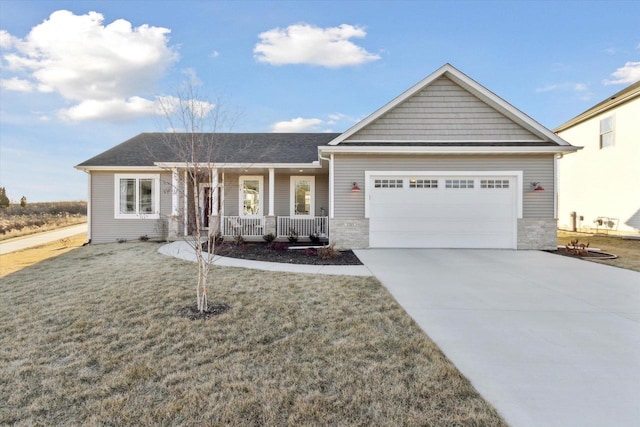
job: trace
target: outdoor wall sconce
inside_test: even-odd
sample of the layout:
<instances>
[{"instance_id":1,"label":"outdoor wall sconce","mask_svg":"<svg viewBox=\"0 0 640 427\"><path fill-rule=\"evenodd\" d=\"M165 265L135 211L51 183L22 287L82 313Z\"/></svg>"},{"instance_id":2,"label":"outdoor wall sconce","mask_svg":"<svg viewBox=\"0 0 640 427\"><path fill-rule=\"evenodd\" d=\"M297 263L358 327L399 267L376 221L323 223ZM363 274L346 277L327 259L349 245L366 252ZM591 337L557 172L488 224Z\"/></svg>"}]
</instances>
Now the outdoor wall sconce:
<instances>
[{"instance_id":1,"label":"outdoor wall sconce","mask_svg":"<svg viewBox=\"0 0 640 427\"><path fill-rule=\"evenodd\" d=\"M353 192L360 192L360 187L358 186L356 182L353 182L351 190Z\"/></svg>"},{"instance_id":2,"label":"outdoor wall sconce","mask_svg":"<svg viewBox=\"0 0 640 427\"><path fill-rule=\"evenodd\" d=\"M531 182L530 185L531 186L530 191L544 191L544 189L540 184L539 182Z\"/></svg>"}]
</instances>

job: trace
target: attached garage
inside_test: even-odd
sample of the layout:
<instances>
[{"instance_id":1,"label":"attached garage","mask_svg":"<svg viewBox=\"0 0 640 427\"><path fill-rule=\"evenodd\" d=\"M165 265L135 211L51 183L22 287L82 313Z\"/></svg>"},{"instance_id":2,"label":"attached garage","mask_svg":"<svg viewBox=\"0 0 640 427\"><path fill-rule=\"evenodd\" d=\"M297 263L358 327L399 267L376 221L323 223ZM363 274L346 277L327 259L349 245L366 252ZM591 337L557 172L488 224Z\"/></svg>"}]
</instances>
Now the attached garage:
<instances>
[{"instance_id":1,"label":"attached garage","mask_svg":"<svg viewBox=\"0 0 640 427\"><path fill-rule=\"evenodd\" d=\"M366 185L368 197L365 204L366 215L369 219L369 247L438 248L502 248L515 249L517 245L517 220L521 212L521 172L500 173L472 172L438 172L433 174L426 172L406 173L368 172Z\"/></svg>"}]
</instances>

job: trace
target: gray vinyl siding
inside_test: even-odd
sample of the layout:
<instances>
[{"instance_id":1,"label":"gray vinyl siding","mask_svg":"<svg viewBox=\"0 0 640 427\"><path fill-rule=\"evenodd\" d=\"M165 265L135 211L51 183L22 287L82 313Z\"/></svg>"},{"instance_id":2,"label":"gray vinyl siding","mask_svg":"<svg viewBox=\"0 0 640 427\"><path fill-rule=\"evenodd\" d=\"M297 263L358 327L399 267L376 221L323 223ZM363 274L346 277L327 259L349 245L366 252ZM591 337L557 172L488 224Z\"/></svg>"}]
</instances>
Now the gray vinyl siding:
<instances>
[{"instance_id":1,"label":"gray vinyl siding","mask_svg":"<svg viewBox=\"0 0 640 427\"><path fill-rule=\"evenodd\" d=\"M466 140L477 141L526 140L541 140L539 138L449 79L442 76L420 91L350 137L343 144L353 141L374 140L398 140L399 142L416 140L429 141Z\"/></svg>"},{"instance_id":2,"label":"gray vinyl siding","mask_svg":"<svg viewBox=\"0 0 640 427\"><path fill-rule=\"evenodd\" d=\"M99 172L93 171L91 181L91 233L92 243L105 243L114 242L120 239L135 240L144 235L155 238L158 234L158 219L114 219L115 188L114 175L121 172ZM171 213L171 203L172 193L170 173L160 173L160 214L161 218ZM127 171L126 173L134 175L136 173Z\"/></svg>"},{"instance_id":3,"label":"gray vinyl siding","mask_svg":"<svg viewBox=\"0 0 640 427\"><path fill-rule=\"evenodd\" d=\"M275 197L274 212L276 216L290 216L290 175L276 174L275 185Z\"/></svg>"},{"instance_id":4,"label":"gray vinyl siding","mask_svg":"<svg viewBox=\"0 0 640 427\"><path fill-rule=\"evenodd\" d=\"M275 176L274 203L274 212L276 216L290 216L290 179L292 175L279 173L276 169ZM228 216L238 215L239 209L239 179L241 175L225 173L224 214ZM316 215L320 216L320 207L324 207L326 215L328 212L328 175L317 175L315 178L315 186L316 194L315 205ZM263 195L262 207L264 216L268 215L269 185L269 178L268 174L255 174L263 177ZM252 175L248 173L245 175Z\"/></svg>"},{"instance_id":5,"label":"gray vinyl siding","mask_svg":"<svg viewBox=\"0 0 640 427\"><path fill-rule=\"evenodd\" d=\"M322 216L321 210L323 207L325 216L329 214L329 188L328 175L320 175L316 176L315 183L316 196L315 203L315 216Z\"/></svg>"},{"instance_id":6,"label":"gray vinyl siding","mask_svg":"<svg viewBox=\"0 0 640 427\"><path fill-rule=\"evenodd\" d=\"M364 217L365 185L365 171L523 171L523 218L554 218L554 155L508 156L373 156L336 155L334 159L334 196L335 200L334 216L338 218ZM530 181L539 181L546 191L533 193L529 192ZM351 192L352 182L357 183L363 191Z\"/></svg>"}]
</instances>

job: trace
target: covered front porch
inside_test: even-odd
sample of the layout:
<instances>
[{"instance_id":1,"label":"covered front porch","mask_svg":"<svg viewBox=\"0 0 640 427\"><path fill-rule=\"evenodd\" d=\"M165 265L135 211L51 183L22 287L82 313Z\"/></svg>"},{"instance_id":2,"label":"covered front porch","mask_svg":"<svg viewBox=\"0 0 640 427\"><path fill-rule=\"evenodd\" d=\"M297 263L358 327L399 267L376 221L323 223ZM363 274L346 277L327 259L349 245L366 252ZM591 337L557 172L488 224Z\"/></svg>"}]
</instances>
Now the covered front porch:
<instances>
[{"instance_id":1,"label":"covered front porch","mask_svg":"<svg viewBox=\"0 0 640 427\"><path fill-rule=\"evenodd\" d=\"M169 240L192 235L218 235L231 240L239 236L247 240L262 240L263 236L271 234L276 238L285 239L294 235L303 242L313 236L325 241L329 239L329 186L328 170L320 166L306 164L299 167L268 168L260 167L232 167L203 169L194 174L194 169L172 167L172 213L169 219Z\"/></svg>"}]
</instances>

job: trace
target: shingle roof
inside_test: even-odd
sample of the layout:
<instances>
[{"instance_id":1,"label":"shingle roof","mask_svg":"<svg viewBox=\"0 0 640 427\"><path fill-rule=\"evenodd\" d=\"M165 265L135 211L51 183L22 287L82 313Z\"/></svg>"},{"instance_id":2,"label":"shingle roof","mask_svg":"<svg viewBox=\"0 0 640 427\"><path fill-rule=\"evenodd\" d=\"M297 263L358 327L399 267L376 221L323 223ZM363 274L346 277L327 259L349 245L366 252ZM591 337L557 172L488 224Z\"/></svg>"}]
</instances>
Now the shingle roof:
<instances>
[{"instance_id":1,"label":"shingle roof","mask_svg":"<svg viewBox=\"0 0 640 427\"><path fill-rule=\"evenodd\" d=\"M190 158L190 138L203 142L197 145L204 148L196 150L200 162L205 162L211 159L217 163L290 163L294 164L311 163L318 160L317 146L325 145L340 134L333 133L209 133L205 134L177 133L142 133L78 165L79 168L97 166L153 166L155 162L184 162ZM210 148L213 148L211 157L207 154Z\"/></svg>"}]
</instances>

